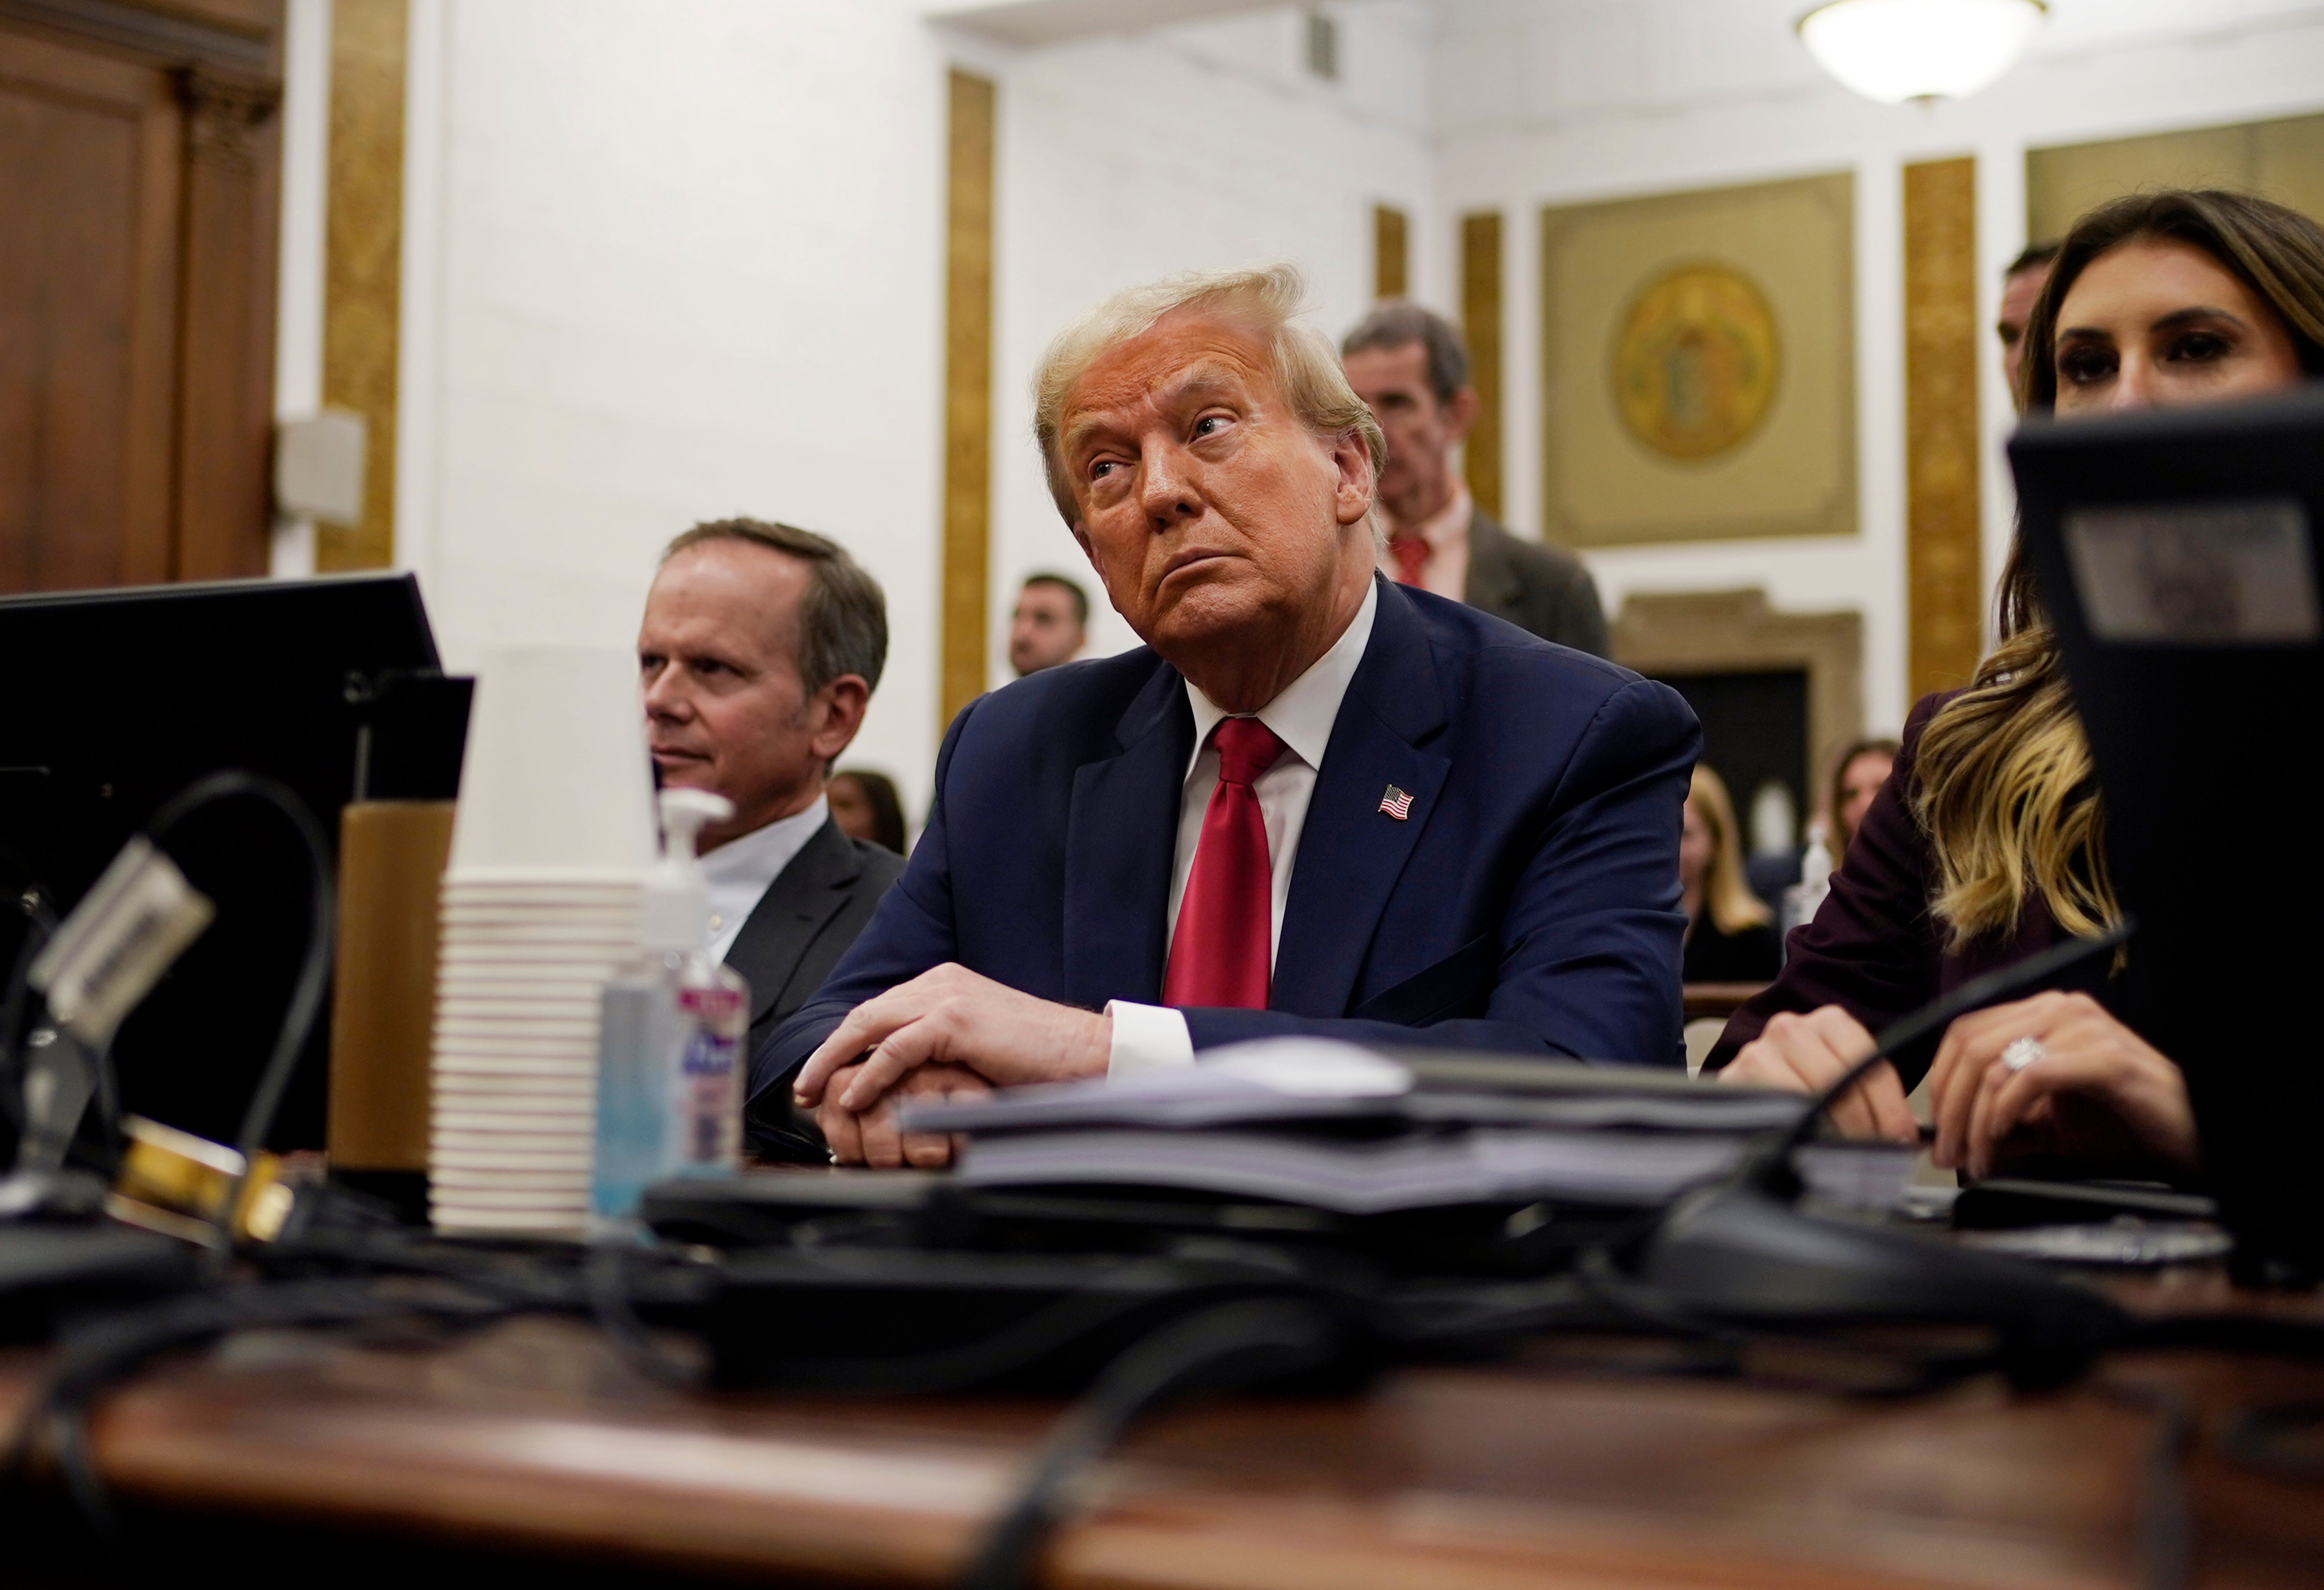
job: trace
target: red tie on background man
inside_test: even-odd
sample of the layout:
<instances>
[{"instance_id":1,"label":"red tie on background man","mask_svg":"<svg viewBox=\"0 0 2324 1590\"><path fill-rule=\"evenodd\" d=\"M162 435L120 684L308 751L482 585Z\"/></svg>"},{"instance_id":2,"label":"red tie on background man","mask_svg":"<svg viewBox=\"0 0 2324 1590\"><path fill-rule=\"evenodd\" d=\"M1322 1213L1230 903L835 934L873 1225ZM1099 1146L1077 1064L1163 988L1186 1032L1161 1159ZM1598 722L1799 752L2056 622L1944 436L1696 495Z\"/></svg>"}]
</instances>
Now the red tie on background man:
<instances>
[{"instance_id":1,"label":"red tie on background man","mask_svg":"<svg viewBox=\"0 0 2324 1590\"><path fill-rule=\"evenodd\" d=\"M1422 586L1423 572L1431 550L1425 540L1418 536L1390 539L1388 545L1397 563L1398 582L1410 586Z\"/></svg>"},{"instance_id":2,"label":"red tie on background man","mask_svg":"<svg viewBox=\"0 0 2324 1590\"><path fill-rule=\"evenodd\" d=\"M1222 719L1213 735L1220 759L1220 780L1210 799L1178 914L1163 989L1163 1003L1176 1007L1267 1008L1270 986L1272 874L1268 839L1253 782L1282 755L1285 744L1257 717Z\"/></svg>"}]
</instances>

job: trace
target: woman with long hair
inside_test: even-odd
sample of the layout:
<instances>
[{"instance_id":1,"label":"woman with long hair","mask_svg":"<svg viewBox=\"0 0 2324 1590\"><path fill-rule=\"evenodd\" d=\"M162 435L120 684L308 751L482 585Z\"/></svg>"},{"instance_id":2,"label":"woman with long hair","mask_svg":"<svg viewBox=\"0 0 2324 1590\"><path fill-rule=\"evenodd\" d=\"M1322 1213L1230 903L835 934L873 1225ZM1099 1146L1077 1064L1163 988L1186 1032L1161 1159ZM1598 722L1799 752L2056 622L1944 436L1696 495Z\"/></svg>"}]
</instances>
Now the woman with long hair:
<instances>
[{"instance_id":1,"label":"woman with long hair","mask_svg":"<svg viewBox=\"0 0 2324 1590\"><path fill-rule=\"evenodd\" d=\"M1698 763L1683 808L1680 855L1682 908L1687 918L1682 974L1685 982L1765 982L1775 976L1782 963L1782 949L1766 905L1752 893L1745 879L1741 843L1732 803L1723 781L1713 770Z\"/></svg>"},{"instance_id":2,"label":"woman with long hair","mask_svg":"<svg viewBox=\"0 0 2324 1590\"><path fill-rule=\"evenodd\" d=\"M1818 1091L1872 1048L1870 1032L1963 982L2120 920L2104 855L2104 818L2088 748L2030 569L2014 548L1997 598L2000 640L1965 690L1925 698L1914 708L1891 778L1873 801L1815 920L1794 935L1782 978L1736 1014L1708 1060L1726 1079ZM2084 215L2068 236L2027 327L2020 406L2061 418L2255 396L2324 374L2324 226L2265 199L2220 190L2174 190L2128 196ZM2110 1012L2103 970L2098 994L2050 992L1961 1017L1942 1036L1929 1078L1937 1163L1982 1177L2002 1163L2048 1162L2085 1174L2186 1175L2199 1165L2194 1123L2179 1069ZM1896 1071L1883 1064L1835 1106L1834 1118L1850 1134L1912 1141L1918 1135Z\"/></svg>"}]
</instances>

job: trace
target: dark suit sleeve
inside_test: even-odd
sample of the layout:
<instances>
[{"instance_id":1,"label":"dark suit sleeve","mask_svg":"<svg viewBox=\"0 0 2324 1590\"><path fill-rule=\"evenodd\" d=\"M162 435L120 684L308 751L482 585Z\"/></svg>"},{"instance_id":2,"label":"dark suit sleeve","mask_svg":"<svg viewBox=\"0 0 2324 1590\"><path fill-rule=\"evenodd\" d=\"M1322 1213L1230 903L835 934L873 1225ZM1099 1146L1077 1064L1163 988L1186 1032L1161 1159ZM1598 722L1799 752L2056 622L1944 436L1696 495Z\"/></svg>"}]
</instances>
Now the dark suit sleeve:
<instances>
[{"instance_id":1,"label":"dark suit sleeve","mask_svg":"<svg viewBox=\"0 0 2324 1590\"><path fill-rule=\"evenodd\" d=\"M1705 1060L1705 1069L1721 1068L1779 1012L1802 1012L1836 1003L1875 1033L1936 996L1941 976L1941 944L1930 905L1933 859L1929 842L1909 809L1920 737L1930 716L1947 697L1924 698L1908 720L1901 752L1886 785L1877 793L1813 920L1792 931L1783 970L1775 984L1738 1010Z\"/></svg>"},{"instance_id":2,"label":"dark suit sleeve","mask_svg":"<svg viewBox=\"0 0 2324 1590\"><path fill-rule=\"evenodd\" d=\"M820 989L777 1027L752 1058L748 1114L755 1118L761 1095L786 1082L856 1005L956 957L948 855L949 844L944 789L954 752L978 702L973 701L955 717L940 749L936 773L936 793L927 823L899 878L885 893L873 915Z\"/></svg>"},{"instance_id":3,"label":"dark suit sleeve","mask_svg":"<svg viewBox=\"0 0 2324 1590\"><path fill-rule=\"evenodd\" d=\"M1377 1021L1306 1019L1287 1012L1195 1008L1185 1012L1196 1049L1258 1037L1304 1034L1383 1045L1459 1047L1589 1059L1668 1065L1683 1064L1680 966L1683 919L1677 909L1680 813L1702 735L1692 713L1674 690L1652 681L1634 680L1609 696L1582 738L1553 797L1539 846L1516 880L1501 926L1499 969L1481 1013L1413 1026Z\"/></svg>"}]
</instances>

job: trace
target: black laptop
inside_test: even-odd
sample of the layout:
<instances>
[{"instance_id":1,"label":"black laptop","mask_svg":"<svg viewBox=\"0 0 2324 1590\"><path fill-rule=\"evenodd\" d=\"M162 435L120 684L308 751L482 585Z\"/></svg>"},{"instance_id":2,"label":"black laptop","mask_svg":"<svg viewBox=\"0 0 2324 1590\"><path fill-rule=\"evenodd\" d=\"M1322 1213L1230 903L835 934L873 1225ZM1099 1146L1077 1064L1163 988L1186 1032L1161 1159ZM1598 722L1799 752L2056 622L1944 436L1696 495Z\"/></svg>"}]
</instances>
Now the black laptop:
<instances>
[{"instance_id":1,"label":"black laptop","mask_svg":"<svg viewBox=\"0 0 2324 1590\"><path fill-rule=\"evenodd\" d=\"M2324 522L2324 383L2259 401L2067 421L2029 419L2010 443L2025 541L2098 765L2110 864L2124 904L2140 923L2125 973L2126 1017L2186 1072L2210 1177L2246 1279L2310 1282L2324 1275L2324 793L2315 775L2324 709L2324 609L2317 528Z\"/></svg>"}]
</instances>

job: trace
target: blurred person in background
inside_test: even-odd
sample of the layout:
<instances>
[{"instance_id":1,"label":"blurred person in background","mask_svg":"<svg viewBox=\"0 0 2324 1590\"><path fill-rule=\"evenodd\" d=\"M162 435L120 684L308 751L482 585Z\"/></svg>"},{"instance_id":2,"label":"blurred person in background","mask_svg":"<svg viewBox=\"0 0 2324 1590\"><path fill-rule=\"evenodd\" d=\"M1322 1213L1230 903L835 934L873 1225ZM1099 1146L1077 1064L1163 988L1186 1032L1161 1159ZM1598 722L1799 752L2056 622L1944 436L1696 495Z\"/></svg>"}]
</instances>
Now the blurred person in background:
<instances>
[{"instance_id":1,"label":"blurred person in background","mask_svg":"<svg viewBox=\"0 0 2324 1590\"><path fill-rule=\"evenodd\" d=\"M862 768L841 770L833 775L826 788L832 819L850 838L873 843L900 856L908 852L907 826L899 794L894 782L884 773Z\"/></svg>"},{"instance_id":2,"label":"blurred person in background","mask_svg":"<svg viewBox=\"0 0 2324 1590\"><path fill-rule=\"evenodd\" d=\"M1996 329L2003 352L2003 368L2014 402L2023 408L2020 386L2024 338L2032 310L2048 280L2060 252L2060 244L2053 241L2033 244L2019 254L2006 267Z\"/></svg>"},{"instance_id":3,"label":"blurred person in background","mask_svg":"<svg viewBox=\"0 0 2324 1590\"><path fill-rule=\"evenodd\" d=\"M1387 439L1388 456L1378 483L1379 513L1389 540L1381 568L1390 578L1497 616L1548 641L1602 657L1609 648L1595 582L1579 559L1566 550L1516 536L1476 506L1451 458L1475 420L1478 401L1462 338L1452 323L1416 304L1394 300L1378 307L1342 340L1342 357L1348 381L1373 412Z\"/></svg>"},{"instance_id":4,"label":"blurred person in background","mask_svg":"<svg viewBox=\"0 0 2324 1590\"><path fill-rule=\"evenodd\" d=\"M1832 759L1820 804L1810 818L1810 837L1821 827L1829 864L1836 869L1873 798L1887 778L1897 752L1897 741L1888 736L1870 736L1849 743ZM1802 882L1809 843L1802 842L1779 851L1748 855L1744 864L1748 885L1759 898L1774 905L1784 899L1784 892Z\"/></svg>"},{"instance_id":5,"label":"blurred person in background","mask_svg":"<svg viewBox=\"0 0 2324 1590\"><path fill-rule=\"evenodd\" d=\"M1084 587L1068 577L1051 572L1038 572L1023 582L1012 615L1009 654L1012 670L1021 678L1072 661L1086 644L1089 600Z\"/></svg>"},{"instance_id":6,"label":"blurred person in background","mask_svg":"<svg viewBox=\"0 0 2324 1590\"><path fill-rule=\"evenodd\" d=\"M2023 546L2013 546L1999 596L2000 640L1965 689L1923 698L1910 716L1891 777L1871 801L1821 911L1792 938L1779 981L1737 1012L1705 1063L1725 1079L1820 1092L1872 1049L1872 1032L1972 978L2122 920L2101 851L2104 818L2089 749ZM2279 204L2227 190L2167 190L2130 195L2086 213L2068 235L2028 321L2022 380L2026 411L2061 419L2255 398L2324 374L2324 226ZM1977 1177L2027 1167L2080 1176L2190 1177L2200 1169L2200 1145L2180 1069L2114 1013L2139 965L2132 957L2118 979L2098 968L2088 991L2049 991L1961 1016L1941 1036L1925 1082L1936 1127L1934 1162ZM1832 1120L1850 1135L1915 1142L1919 1133L1896 1068L1884 1061L1832 1105Z\"/></svg>"},{"instance_id":7,"label":"blurred person in background","mask_svg":"<svg viewBox=\"0 0 2324 1590\"><path fill-rule=\"evenodd\" d=\"M835 820L825 786L833 763L855 737L884 667L889 636L881 587L833 541L788 525L737 517L697 525L669 543L648 595L637 644L650 752L663 786L712 790L733 803L733 817L700 830L701 864L709 892L711 950L749 983L754 1045L809 997L855 938L905 865L900 855L850 837ZM753 1137L761 1156L823 1162L828 1154L808 1120L776 1120Z\"/></svg>"},{"instance_id":8,"label":"blurred person in background","mask_svg":"<svg viewBox=\"0 0 2324 1590\"><path fill-rule=\"evenodd\" d=\"M1766 983L1782 968L1782 948L1767 906L1747 886L1742 864L1742 847L1732 802L1722 780L1706 765L1696 764L1684 804L1679 855L1682 908L1688 919L1683 964L1684 982Z\"/></svg>"},{"instance_id":9,"label":"blurred person in background","mask_svg":"<svg viewBox=\"0 0 2324 1590\"><path fill-rule=\"evenodd\" d=\"M1885 736L1873 736L1855 742L1844 749L1833 763L1827 797L1829 855L1835 869L1844 861L1849 844L1877 793L1888 779L1900 749L1897 740Z\"/></svg>"}]
</instances>

